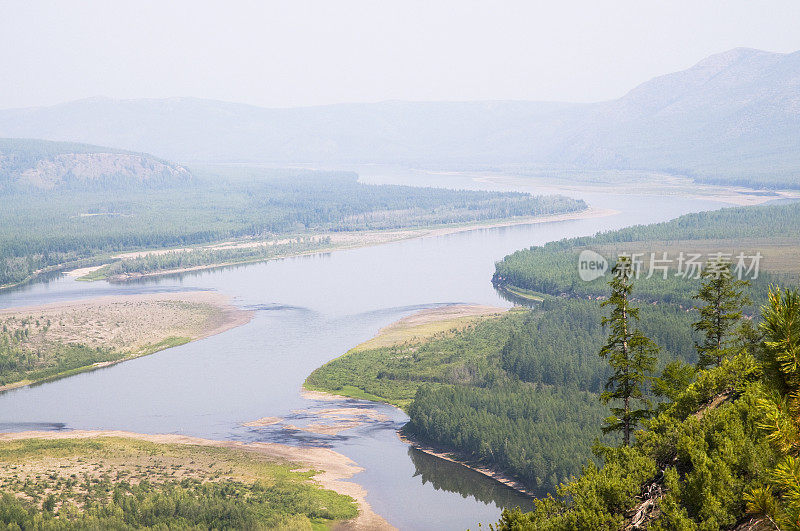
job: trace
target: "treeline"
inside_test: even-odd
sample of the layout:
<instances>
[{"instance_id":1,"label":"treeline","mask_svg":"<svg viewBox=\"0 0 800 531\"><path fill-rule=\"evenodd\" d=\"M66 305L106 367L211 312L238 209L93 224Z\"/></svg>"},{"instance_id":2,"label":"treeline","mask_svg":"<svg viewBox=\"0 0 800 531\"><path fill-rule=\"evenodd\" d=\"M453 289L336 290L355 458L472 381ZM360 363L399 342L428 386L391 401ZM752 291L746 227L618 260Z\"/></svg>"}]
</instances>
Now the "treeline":
<instances>
[{"instance_id":1,"label":"treeline","mask_svg":"<svg viewBox=\"0 0 800 531\"><path fill-rule=\"evenodd\" d=\"M604 421L604 431L620 431L625 434L621 447L595 445L594 452L604 463L602 468L589 461L581 475L559 486L557 495L539 499L533 512L505 511L497 527L502 530L541 529L619 529L623 527L655 529L723 529L742 524L751 529L798 529L800 525L800 478L798 474L800 390L797 343L800 319L800 292L772 287L761 310L758 328L742 318L742 309L747 300L743 284L729 276L706 271L697 298L700 309L692 330L702 332L697 368L672 363L657 378L652 376L659 347L636 329L637 309L629 304L634 285L616 263L611 298L604 304L612 309L603 322L609 325L609 337L599 353L614 370L601 397L613 414ZM667 399L654 408L647 395L648 390Z\"/></svg>"},{"instance_id":2,"label":"treeline","mask_svg":"<svg viewBox=\"0 0 800 531\"><path fill-rule=\"evenodd\" d=\"M507 473L525 484L529 489L545 493L551 490L577 472L590 456L588 449L594 439L602 437L597 427L607 413L595 394L568 389L552 388L541 385L526 385L512 380L495 385L482 387L460 385L448 386L422 385L408 409L410 420L405 429L416 437L457 451L463 456ZM614 438L603 437L604 441L611 442Z\"/></svg>"},{"instance_id":3,"label":"treeline","mask_svg":"<svg viewBox=\"0 0 800 531\"><path fill-rule=\"evenodd\" d=\"M753 171L740 171L735 173L727 172L723 174L715 174L705 171L701 173L693 174L689 172L693 180L699 183L726 186L739 186L746 187L762 191L765 189L780 190L785 189L796 189L800 188L800 183L797 178L797 173L792 169L781 170L773 167L769 173L765 173L757 170Z\"/></svg>"},{"instance_id":4,"label":"treeline","mask_svg":"<svg viewBox=\"0 0 800 531\"><path fill-rule=\"evenodd\" d=\"M0 495L0 521L10 529L174 529L268 529L275 528L296 529L313 529L312 522L341 519L355 516L355 510L341 503L335 493L320 491L311 485L297 484L249 484L233 481L205 482L186 480L163 484L152 484L146 480L134 485L126 481L112 482L109 477L93 485L82 510L63 510L58 515L52 510L57 498L46 498L44 510L9 493ZM330 509L325 505L332 501L339 504Z\"/></svg>"},{"instance_id":5,"label":"treeline","mask_svg":"<svg viewBox=\"0 0 800 531\"><path fill-rule=\"evenodd\" d=\"M48 268L79 264L96 257L125 251L196 245L232 239L262 239L324 231L345 231L410 227L579 211L586 207L585 202L558 196L535 197L527 194L465 191L386 185L365 185L358 182L355 174L288 170L276 178L271 170L259 179L228 178L221 169L215 173L203 174L190 184L151 190L131 190L125 193L104 190L12 193L0 194L4 208L0 210L0 286L21 282Z\"/></svg>"},{"instance_id":6,"label":"treeline","mask_svg":"<svg viewBox=\"0 0 800 531\"><path fill-rule=\"evenodd\" d=\"M298 238L289 242L225 248L207 248L161 253L150 253L132 258L127 258L115 261L81 278L91 280L118 276L141 275L208 265L233 264L257 261L317 250L330 245L330 237Z\"/></svg>"},{"instance_id":7,"label":"treeline","mask_svg":"<svg viewBox=\"0 0 800 531\"><path fill-rule=\"evenodd\" d=\"M602 391L610 373L607 364L596 355L605 340L606 332L601 323L604 313L597 301L546 299L518 325L513 327L500 355L500 366L507 372L526 382L536 383L567 389L575 389L597 393ZM696 311L686 311L671 305L653 305L641 307L641 322L643 332L663 346L662 365L677 359L690 363L698 361L694 343L698 338L697 333L691 331L691 324L697 317Z\"/></svg>"},{"instance_id":8,"label":"treeline","mask_svg":"<svg viewBox=\"0 0 800 531\"><path fill-rule=\"evenodd\" d=\"M587 298L601 296L606 292L605 278L601 277L590 282L582 281L578 273L578 259L580 251L584 249L603 251L608 255L618 252L644 252L643 266L648 268L651 251L661 258L666 246L672 251L672 261L666 280L660 270L648 279L645 274L637 280L637 297L651 301L673 302L687 307L692 305L691 298L699 286L699 279L678 276L677 249L692 252L692 242L704 242L704 246L712 245L714 252L742 252L751 257L758 251L751 240L757 240L766 248L774 238L800 240L800 202L786 204L741 208L731 208L682 216L672 221L650 225L636 226L586 237L567 239L513 253L497 263L493 281L498 287L513 286L545 294ZM769 258L762 258L758 278L752 281L756 297L763 297L769 285L776 282L794 282L798 279L797 271L793 275L771 272ZM744 265L748 268L753 262L748 257ZM605 256L613 262L615 256Z\"/></svg>"}]
</instances>

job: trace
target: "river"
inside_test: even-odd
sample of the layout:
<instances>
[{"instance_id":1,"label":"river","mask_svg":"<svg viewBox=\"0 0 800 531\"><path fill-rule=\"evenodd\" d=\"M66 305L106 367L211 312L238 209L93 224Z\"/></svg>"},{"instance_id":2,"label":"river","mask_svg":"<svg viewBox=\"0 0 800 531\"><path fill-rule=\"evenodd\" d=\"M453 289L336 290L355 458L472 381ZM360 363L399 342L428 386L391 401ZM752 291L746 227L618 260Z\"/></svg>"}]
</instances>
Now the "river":
<instances>
[{"instance_id":1,"label":"river","mask_svg":"<svg viewBox=\"0 0 800 531\"><path fill-rule=\"evenodd\" d=\"M366 404L389 417L386 421L369 423L331 437L273 427L247 428L241 423L266 416L286 417L299 426L310 416L301 411L332 406L300 397L301 384L312 370L374 335L378 329L417 310L455 302L508 306L490 284L495 262L514 250L553 240L631 225L666 220L690 212L720 208L721 203L675 196L649 196L572 193L585 198L594 207L616 209L621 213L608 217L479 230L281 260L125 284L77 282L67 276L0 294L0 307L23 306L106 295L208 289L231 295L236 305L255 311L252 322L228 332L104 369L29 388L16 389L0 395L0 431L35 429L119 429L150 433L177 433L216 439L326 445L346 455L366 469L352 478L369 490L367 499L375 511L401 529L474 529L497 520L501 506L529 506L530 501L498 483L465 468L412 450L395 435L406 419L404 414L384 404ZM427 176L424 183L436 178L441 186L484 188L495 186L469 180ZM404 182L401 174L382 173L374 168L361 171L366 182Z\"/></svg>"}]
</instances>

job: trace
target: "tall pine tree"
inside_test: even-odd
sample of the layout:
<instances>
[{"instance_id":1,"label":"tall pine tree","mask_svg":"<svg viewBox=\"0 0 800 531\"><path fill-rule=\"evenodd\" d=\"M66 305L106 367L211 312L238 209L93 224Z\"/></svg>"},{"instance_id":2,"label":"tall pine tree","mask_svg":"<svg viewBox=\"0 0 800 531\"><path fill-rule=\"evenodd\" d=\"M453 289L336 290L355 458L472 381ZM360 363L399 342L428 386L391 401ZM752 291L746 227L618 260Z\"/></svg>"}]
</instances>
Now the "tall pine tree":
<instances>
[{"instance_id":1,"label":"tall pine tree","mask_svg":"<svg viewBox=\"0 0 800 531\"><path fill-rule=\"evenodd\" d=\"M600 356L607 360L613 371L600 398L605 404L612 403L611 411L612 415L607 418L603 429L605 433L619 431L623 433L623 444L627 447L630 443L631 434L641 420L650 415L651 404L644 392L656 362L658 349L657 345L634 327L634 321L638 320L639 309L631 306L630 297L633 287L633 271L630 259L626 257L620 257L612 270L612 277L609 283L612 292L610 298L601 304L612 308L610 316L604 317L602 323L610 328L608 340L599 352Z\"/></svg>"},{"instance_id":2,"label":"tall pine tree","mask_svg":"<svg viewBox=\"0 0 800 531\"><path fill-rule=\"evenodd\" d=\"M700 318L693 326L694 330L703 334L703 341L696 345L698 353L698 368L706 368L712 365L719 366L723 358L729 355L736 349L734 332L742 317L742 310L745 305L750 304L749 298L744 294L743 287L748 285L748 281L736 280L732 275L730 262L720 257L708 263L701 274L702 282L700 290L693 298L705 303L699 308Z\"/></svg>"}]
</instances>

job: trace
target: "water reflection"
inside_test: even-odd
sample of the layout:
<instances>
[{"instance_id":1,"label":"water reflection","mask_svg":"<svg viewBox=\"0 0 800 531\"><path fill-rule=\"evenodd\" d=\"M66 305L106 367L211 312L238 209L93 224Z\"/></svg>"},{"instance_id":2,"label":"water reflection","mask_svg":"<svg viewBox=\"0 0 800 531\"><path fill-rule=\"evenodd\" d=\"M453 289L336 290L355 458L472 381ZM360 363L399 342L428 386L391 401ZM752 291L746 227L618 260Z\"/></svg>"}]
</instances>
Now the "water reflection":
<instances>
[{"instance_id":1,"label":"water reflection","mask_svg":"<svg viewBox=\"0 0 800 531\"><path fill-rule=\"evenodd\" d=\"M510 302L516 306L531 307L535 307L538 301L532 299L519 296L510 291L498 284L493 283L493 286L498 296L503 300Z\"/></svg>"},{"instance_id":2,"label":"water reflection","mask_svg":"<svg viewBox=\"0 0 800 531\"><path fill-rule=\"evenodd\" d=\"M527 511L532 510L533 506L532 499L496 481L486 481L485 476L462 465L433 456L409 446L408 454L416 470L414 476L420 478L423 484L429 483L437 490L442 490L459 494L466 499L470 497L485 504L492 504L499 509L519 507Z\"/></svg>"}]
</instances>

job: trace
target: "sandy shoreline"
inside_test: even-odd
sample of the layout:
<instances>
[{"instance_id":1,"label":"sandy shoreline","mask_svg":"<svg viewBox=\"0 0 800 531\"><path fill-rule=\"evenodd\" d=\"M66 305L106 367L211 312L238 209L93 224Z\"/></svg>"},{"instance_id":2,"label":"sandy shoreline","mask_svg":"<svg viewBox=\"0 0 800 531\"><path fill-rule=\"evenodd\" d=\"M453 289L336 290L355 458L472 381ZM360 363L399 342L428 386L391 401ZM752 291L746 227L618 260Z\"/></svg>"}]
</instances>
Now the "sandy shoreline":
<instances>
[{"instance_id":1,"label":"sandy shoreline","mask_svg":"<svg viewBox=\"0 0 800 531\"><path fill-rule=\"evenodd\" d=\"M126 302L161 300L171 300L212 304L230 310L249 314L249 312L239 309L231 304L231 297L215 291L184 291L182 292L173 292L127 295L114 295L75 300L62 301L37 305L11 307L0 309L0 315L15 313L30 313L45 312L50 310L69 309L95 305Z\"/></svg>"},{"instance_id":2,"label":"sandy shoreline","mask_svg":"<svg viewBox=\"0 0 800 531\"><path fill-rule=\"evenodd\" d=\"M43 439L56 439L112 437L130 438L160 444L178 444L221 447L256 452L281 461L289 461L320 472L313 477L323 487L351 497L356 500L360 511L356 518L337 525L335 529L350 530L390 530L395 528L374 512L366 500L367 491L359 485L346 480L364 469L347 457L327 448L316 447L300 448L274 443L245 443L237 441L222 441L172 434L145 434L114 430L90 431L83 430L53 432L37 431L0 434L0 441L11 441L34 438Z\"/></svg>"},{"instance_id":3,"label":"sandy shoreline","mask_svg":"<svg viewBox=\"0 0 800 531\"><path fill-rule=\"evenodd\" d=\"M460 456L455 452L423 443L398 430L397 435L400 440L414 448L429 455L458 464L492 479L522 494L533 498L537 497L537 493L530 490L517 480L497 470L488 467L477 465L473 462ZM300 395L304 398L321 401L336 401L344 399L350 399L349 397L321 391L303 389ZM327 430L319 430L311 429L309 432L327 434ZM399 411L403 411L392 404L385 404ZM334 431L335 435L339 431Z\"/></svg>"},{"instance_id":4,"label":"sandy shoreline","mask_svg":"<svg viewBox=\"0 0 800 531\"><path fill-rule=\"evenodd\" d=\"M110 296L0 309L0 320L7 324L26 320L46 320L61 324L70 319L68 326L47 327L48 333L59 343L80 343L92 346L113 348L121 354L119 359L99 362L39 380L24 379L0 386L0 392L117 364L175 346L177 337L182 342L193 341L221 333L249 322L254 313L235 307L228 296L213 291L189 291L184 292ZM182 302L195 305L183 311Z\"/></svg>"},{"instance_id":5,"label":"sandy shoreline","mask_svg":"<svg viewBox=\"0 0 800 531\"><path fill-rule=\"evenodd\" d=\"M290 253L266 259L258 258L250 260L193 266L141 274L115 275L107 280L119 282L135 279L148 278L263 262L277 259L366 247L410 239L441 236L476 230L483 230L495 228L604 217L619 214L618 210L590 207L579 212L552 215L511 218L503 221L424 228L395 229L378 231L321 233L305 236L315 238L330 238L330 245L298 253ZM191 248L161 249L123 253L112 258L135 258L150 254L159 255L174 252L184 252L202 249L220 249L246 247L268 246L290 240L280 240L276 242L271 241L257 242L223 242ZM69 276L78 278L101 268L102 265L72 270L64 273Z\"/></svg>"},{"instance_id":6,"label":"sandy shoreline","mask_svg":"<svg viewBox=\"0 0 800 531\"><path fill-rule=\"evenodd\" d=\"M438 332L444 332L454 329L460 329L470 324L473 318L493 316L497 316L507 311L508 308L471 304L452 304L418 311L380 329L376 336L352 348L348 352L389 346L415 340L424 339Z\"/></svg>"},{"instance_id":7,"label":"sandy shoreline","mask_svg":"<svg viewBox=\"0 0 800 531\"><path fill-rule=\"evenodd\" d=\"M463 325L469 322L464 318L477 317L489 317L501 314L509 309L481 305L462 304L444 306L419 311L403 318L381 329L376 336L354 347L347 352L393 345L409 340L409 334L421 330L423 335L431 335L454 326L460 321ZM417 441L398 430L397 435L405 443L425 453L463 466L501 483L524 495L535 497L536 493L528 489L520 482L494 469L476 464L454 452ZM328 402L351 398L330 392L303 388L300 393L303 398L321 402ZM352 426L331 425L330 430L326 430L320 421L313 423L308 431L325 434L334 433L368 421L364 420ZM319 411L320 420L324 419L326 412L335 411L328 408ZM386 404L401 411L397 406Z\"/></svg>"}]
</instances>

